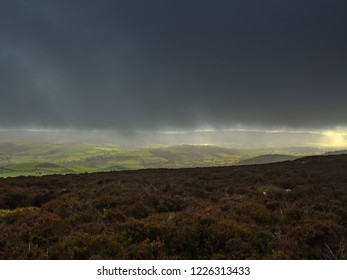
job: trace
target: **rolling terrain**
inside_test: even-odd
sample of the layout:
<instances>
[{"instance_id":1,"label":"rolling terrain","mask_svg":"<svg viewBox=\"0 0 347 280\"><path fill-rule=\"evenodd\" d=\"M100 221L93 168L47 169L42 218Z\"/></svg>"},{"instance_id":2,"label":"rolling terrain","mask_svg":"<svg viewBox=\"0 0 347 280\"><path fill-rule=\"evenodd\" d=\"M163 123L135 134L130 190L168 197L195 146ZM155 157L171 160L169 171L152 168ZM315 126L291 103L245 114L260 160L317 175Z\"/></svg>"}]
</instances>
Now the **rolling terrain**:
<instances>
[{"instance_id":1,"label":"rolling terrain","mask_svg":"<svg viewBox=\"0 0 347 280\"><path fill-rule=\"evenodd\" d=\"M308 152L302 149L239 149L223 147L212 145L181 145L161 147L131 148L120 147L114 144L97 144L78 142L73 142L64 140L56 141L28 141L21 140L11 141L0 141L0 177L33 176L38 176L54 174L66 174L87 173L117 170L130 170L152 168L176 168L199 167L224 166L239 164L248 159L244 164L249 164L246 162L263 163L281 161L289 159L294 159L294 155L307 155ZM287 154L280 157L273 153L286 152ZM266 160L260 161L261 158L250 159L262 155ZM264 155L270 153L275 155Z\"/></svg>"},{"instance_id":2,"label":"rolling terrain","mask_svg":"<svg viewBox=\"0 0 347 280\"><path fill-rule=\"evenodd\" d=\"M0 259L347 259L347 155L328 155L303 158L292 161L259 165L204 168L166 169L153 169L72 175L55 175L35 177L0 178Z\"/></svg>"},{"instance_id":3,"label":"rolling terrain","mask_svg":"<svg viewBox=\"0 0 347 280\"><path fill-rule=\"evenodd\" d=\"M246 155L246 152L239 151L210 145L200 146L184 145L160 148L143 148L133 149L121 148L112 146L65 142L61 143L23 142L19 141L0 142L0 177L13 177L22 175L26 176L31 175L66 174L89 172L95 172L117 170L128 170L150 168L171 168L215 166L221 166L232 165L241 158L241 154Z\"/></svg>"}]
</instances>

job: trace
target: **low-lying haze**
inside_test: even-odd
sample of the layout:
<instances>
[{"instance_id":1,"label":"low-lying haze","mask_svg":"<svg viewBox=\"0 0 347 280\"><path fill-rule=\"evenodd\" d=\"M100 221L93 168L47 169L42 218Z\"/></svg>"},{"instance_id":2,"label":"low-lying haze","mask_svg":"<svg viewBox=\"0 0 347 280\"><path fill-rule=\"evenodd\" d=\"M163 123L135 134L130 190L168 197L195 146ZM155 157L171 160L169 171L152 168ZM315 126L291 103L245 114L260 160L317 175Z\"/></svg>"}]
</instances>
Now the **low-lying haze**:
<instances>
[{"instance_id":1,"label":"low-lying haze","mask_svg":"<svg viewBox=\"0 0 347 280\"><path fill-rule=\"evenodd\" d=\"M34 131L14 130L6 131L0 131L0 142L22 141L24 143L28 142L53 143L82 143L96 145L107 147L142 148L149 148L164 147L180 145L216 145L221 147L247 149L256 149L263 148L267 149L278 148L282 148L287 149L295 147L300 147L307 151L311 148L317 148L325 150L343 149L347 147L347 135L346 131L319 131L313 132L273 131L251 130L196 131L166 132L137 132L123 133L111 131L71 131L67 130L63 131L59 130L55 131Z\"/></svg>"}]
</instances>

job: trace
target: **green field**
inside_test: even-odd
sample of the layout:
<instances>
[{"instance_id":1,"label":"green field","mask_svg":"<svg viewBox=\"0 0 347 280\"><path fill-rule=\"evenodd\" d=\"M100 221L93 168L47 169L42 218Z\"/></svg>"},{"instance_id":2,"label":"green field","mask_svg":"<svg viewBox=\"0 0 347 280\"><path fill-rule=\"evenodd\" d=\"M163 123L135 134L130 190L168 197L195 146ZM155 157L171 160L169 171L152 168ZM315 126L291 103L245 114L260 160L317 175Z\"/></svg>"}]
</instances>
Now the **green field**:
<instances>
[{"instance_id":1,"label":"green field","mask_svg":"<svg viewBox=\"0 0 347 280\"><path fill-rule=\"evenodd\" d=\"M272 157L277 153L281 153L297 157L309 154L297 149L241 149L229 148L212 145L178 145L166 147L144 148L122 148L114 144L90 144L74 141L52 141L0 140L0 177L30 176L31 175L38 176L52 174L61 174L86 173L105 171L131 170L153 168L176 168L197 167L228 166L243 162L246 159L250 159L252 164L257 163L256 159L261 155L267 155ZM284 161L286 156L282 156Z\"/></svg>"},{"instance_id":2,"label":"green field","mask_svg":"<svg viewBox=\"0 0 347 280\"><path fill-rule=\"evenodd\" d=\"M232 165L244 157L240 153L233 150L214 146L202 146L184 145L161 148L149 148L129 149L78 143L59 142L55 143L47 143L24 141L2 141L0 144L0 177L7 177L36 175L61 174L92 172L118 170L130 170L148 168L170 168L193 167L222 166Z\"/></svg>"}]
</instances>

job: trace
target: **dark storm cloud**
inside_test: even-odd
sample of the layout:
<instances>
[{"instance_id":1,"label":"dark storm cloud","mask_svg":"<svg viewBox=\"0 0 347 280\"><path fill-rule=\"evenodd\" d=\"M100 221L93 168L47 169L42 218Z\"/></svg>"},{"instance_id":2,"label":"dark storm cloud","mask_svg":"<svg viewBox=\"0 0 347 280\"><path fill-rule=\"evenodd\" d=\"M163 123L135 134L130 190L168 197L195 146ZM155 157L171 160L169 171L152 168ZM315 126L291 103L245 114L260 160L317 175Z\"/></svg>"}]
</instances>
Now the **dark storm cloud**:
<instances>
[{"instance_id":1,"label":"dark storm cloud","mask_svg":"<svg viewBox=\"0 0 347 280\"><path fill-rule=\"evenodd\" d=\"M136 0L113 1L109 0L97 1L56 1L40 0L26 1L2 0L0 6L0 127L39 127L132 130L171 129L188 129L202 126L225 127L237 125L271 127L282 126L315 128L342 125L347 125L347 37L345 33L347 25L347 5L345 1L295 1L260 1L256 0L214 1L153 1Z\"/></svg>"}]
</instances>

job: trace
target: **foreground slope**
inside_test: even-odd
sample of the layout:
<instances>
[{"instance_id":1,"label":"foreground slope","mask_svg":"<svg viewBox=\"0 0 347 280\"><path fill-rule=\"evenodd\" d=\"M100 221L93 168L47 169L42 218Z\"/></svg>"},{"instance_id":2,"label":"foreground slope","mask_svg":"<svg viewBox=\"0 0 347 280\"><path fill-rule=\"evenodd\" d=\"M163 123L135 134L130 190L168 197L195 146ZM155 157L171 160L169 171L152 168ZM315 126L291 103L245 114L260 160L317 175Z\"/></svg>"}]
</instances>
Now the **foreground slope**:
<instances>
[{"instance_id":1,"label":"foreground slope","mask_svg":"<svg viewBox=\"0 0 347 280\"><path fill-rule=\"evenodd\" d=\"M74 175L64 175L36 177L24 177L0 179L0 259L346 259L347 213L347 155L308 157L293 161L263 165L210 168L175 169L155 169Z\"/></svg>"}]
</instances>

